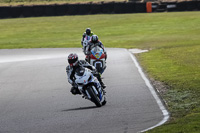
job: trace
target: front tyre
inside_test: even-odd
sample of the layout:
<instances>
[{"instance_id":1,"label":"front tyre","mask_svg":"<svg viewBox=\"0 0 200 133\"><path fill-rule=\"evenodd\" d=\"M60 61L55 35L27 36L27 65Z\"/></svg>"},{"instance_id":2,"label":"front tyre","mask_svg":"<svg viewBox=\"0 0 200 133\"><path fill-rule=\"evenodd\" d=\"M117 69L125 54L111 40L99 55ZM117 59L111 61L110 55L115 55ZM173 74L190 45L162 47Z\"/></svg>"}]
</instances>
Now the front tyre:
<instances>
[{"instance_id":1,"label":"front tyre","mask_svg":"<svg viewBox=\"0 0 200 133\"><path fill-rule=\"evenodd\" d=\"M94 102L97 107L101 107L102 105L99 98L98 97L95 93L93 89L92 90L92 86L87 89L87 90L91 98L91 101ZM93 87L94 87L94 86L93 85Z\"/></svg>"},{"instance_id":2,"label":"front tyre","mask_svg":"<svg viewBox=\"0 0 200 133\"><path fill-rule=\"evenodd\" d=\"M106 104L108 102L105 100L102 102L102 106Z\"/></svg>"},{"instance_id":3,"label":"front tyre","mask_svg":"<svg viewBox=\"0 0 200 133\"><path fill-rule=\"evenodd\" d=\"M99 73L101 73L102 69L99 63L98 65L97 63L96 68Z\"/></svg>"}]
</instances>

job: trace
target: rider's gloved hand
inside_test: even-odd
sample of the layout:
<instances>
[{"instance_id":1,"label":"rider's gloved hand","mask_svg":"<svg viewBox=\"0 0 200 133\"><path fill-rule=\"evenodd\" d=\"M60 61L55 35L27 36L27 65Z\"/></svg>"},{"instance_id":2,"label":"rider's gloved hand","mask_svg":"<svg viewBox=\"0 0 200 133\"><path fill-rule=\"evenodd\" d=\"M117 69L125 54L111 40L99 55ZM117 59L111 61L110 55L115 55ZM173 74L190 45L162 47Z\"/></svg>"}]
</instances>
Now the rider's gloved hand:
<instances>
[{"instance_id":1,"label":"rider's gloved hand","mask_svg":"<svg viewBox=\"0 0 200 133\"><path fill-rule=\"evenodd\" d=\"M77 85L74 81L72 84L73 87L77 87Z\"/></svg>"},{"instance_id":2,"label":"rider's gloved hand","mask_svg":"<svg viewBox=\"0 0 200 133\"><path fill-rule=\"evenodd\" d=\"M89 51L88 51L84 54L89 55L92 53Z\"/></svg>"},{"instance_id":3,"label":"rider's gloved hand","mask_svg":"<svg viewBox=\"0 0 200 133\"><path fill-rule=\"evenodd\" d=\"M85 38L86 34L87 33L83 33L83 38Z\"/></svg>"},{"instance_id":4,"label":"rider's gloved hand","mask_svg":"<svg viewBox=\"0 0 200 133\"><path fill-rule=\"evenodd\" d=\"M96 70L98 69L95 69L92 71L93 75L99 75L98 71Z\"/></svg>"}]
</instances>

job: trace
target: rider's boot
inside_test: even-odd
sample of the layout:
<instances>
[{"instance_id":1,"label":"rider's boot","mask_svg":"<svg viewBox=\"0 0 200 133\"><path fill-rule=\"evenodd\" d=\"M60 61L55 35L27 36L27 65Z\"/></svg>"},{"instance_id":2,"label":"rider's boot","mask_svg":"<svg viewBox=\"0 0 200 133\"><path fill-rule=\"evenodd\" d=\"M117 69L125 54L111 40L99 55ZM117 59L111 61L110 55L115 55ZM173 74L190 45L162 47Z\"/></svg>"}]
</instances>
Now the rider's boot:
<instances>
[{"instance_id":1,"label":"rider's boot","mask_svg":"<svg viewBox=\"0 0 200 133\"><path fill-rule=\"evenodd\" d=\"M103 93L105 96L106 92L105 90L106 86L102 81L101 79L100 85L101 83Z\"/></svg>"},{"instance_id":2,"label":"rider's boot","mask_svg":"<svg viewBox=\"0 0 200 133\"><path fill-rule=\"evenodd\" d=\"M97 74L94 74L97 78L103 89L107 88L106 87L106 86L103 82L101 78L101 74L99 73L95 73Z\"/></svg>"},{"instance_id":3,"label":"rider's boot","mask_svg":"<svg viewBox=\"0 0 200 133\"><path fill-rule=\"evenodd\" d=\"M106 92L105 90L106 86L104 83L103 83L101 78L100 77L99 75L98 77L97 77L99 82L101 85L104 96Z\"/></svg>"},{"instance_id":4,"label":"rider's boot","mask_svg":"<svg viewBox=\"0 0 200 133\"><path fill-rule=\"evenodd\" d=\"M99 73L95 76L97 76L98 80L100 83L103 89L107 88L106 87L106 86L103 82L101 78L101 75Z\"/></svg>"},{"instance_id":5,"label":"rider's boot","mask_svg":"<svg viewBox=\"0 0 200 133\"><path fill-rule=\"evenodd\" d=\"M103 82L101 78L99 78L99 81L103 89L107 88L106 87L106 86Z\"/></svg>"}]
</instances>

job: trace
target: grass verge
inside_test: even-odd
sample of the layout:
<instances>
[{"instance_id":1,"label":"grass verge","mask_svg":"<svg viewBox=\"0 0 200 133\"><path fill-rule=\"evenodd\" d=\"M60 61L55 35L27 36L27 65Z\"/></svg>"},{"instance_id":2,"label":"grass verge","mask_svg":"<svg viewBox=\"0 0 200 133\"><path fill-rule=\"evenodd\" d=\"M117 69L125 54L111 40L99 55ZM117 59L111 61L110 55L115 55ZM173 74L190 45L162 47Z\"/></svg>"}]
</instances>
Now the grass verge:
<instances>
[{"instance_id":1,"label":"grass verge","mask_svg":"<svg viewBox=\"0 0 200 133\"><path fill-rule=\"evenodd\" d=\"M175 133L196 133L200 131L200 112L199 114L200 108L200 78L200 62L199 64L200 56L200 45L192 45L188 44L188 46L178 47L173 48L157 49L153 50L150 52L139 55L139 58L143 67L151 77L162 82L166 86L167 86L165 91L160 94L166 102L169 110L171 114L170 122L166 124L149 132L156 133L166 133L170 132Z\"/></svg>"},{"instance_id":2,"label":"grass verge","mask_svg":"<svg viewBox=\"0 0 200 133\"><path fill-rule=\"evenodd\" d=\"M99 37L106 47L113 47L134 48L149 49L150 52L137 55L138 58L145 71L154 79L162 82L168 88L161 95L167 102L167 106L171 114L171 118L169 122L164 125L147 132L165 133L163 132L182 133L186 132L195 133L200 132L200 113L200 64L200 16L199 12L176 12L174 13L162 13L140 14L126 14L104 15L67 16L59 17L48 17L28 18L6 19L0 20L0 49L19 48L23 48L66 47L81 47L80 41L85 28L90 27Z\"/></svg>"}]
</instances>

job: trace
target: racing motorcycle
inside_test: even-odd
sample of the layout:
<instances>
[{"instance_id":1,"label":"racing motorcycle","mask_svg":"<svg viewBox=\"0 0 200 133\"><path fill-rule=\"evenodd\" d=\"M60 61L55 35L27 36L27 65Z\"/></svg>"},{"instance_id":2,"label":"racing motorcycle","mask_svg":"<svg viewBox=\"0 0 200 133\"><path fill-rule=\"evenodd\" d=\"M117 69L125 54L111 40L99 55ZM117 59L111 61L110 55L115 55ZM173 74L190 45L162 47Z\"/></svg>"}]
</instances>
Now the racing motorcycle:
<instances>
[{"instance_id":1,"label":"racing motorcycle","mask_svg":"<svg viewBox=\"0 0 200 133\"><path fill-rule=\"evenodd\" d=\"M75 71L75 82L78 87L79 90L82 94L84 96L82 97L91 101L98 107L100 107L106 104L106 99L104 93L104 91L99 82L97 78L93 75L92 71L87 68L81 67Z\"/></svg>"},{"instance_id":2,"label":"racing motorcycle","mask_svg":"<svg viewBox=\"0 0 200 133\"><path fill-rule=\"evenodd\" d=\"M91 48L90 54L86 53L87 54L86 57L86 61L87 61L96 68L98 72L102 74L106 68L106 56L107 56L104 52L102 48L98 46L94 46L96 47Z\"/></svg>"},{"instance_id":3,"label":"racing motorcycle","mask_svg":"<svg viewBox=\"0 0 200 133\"><path fill-rule=\"evenodd\" d=\"M89 42L91 37L86 35L83 40L82 44L83 48L82 47L84 54L86 54L86 48L88 44L88 42Z\"/></svg>"}]
</instances>

